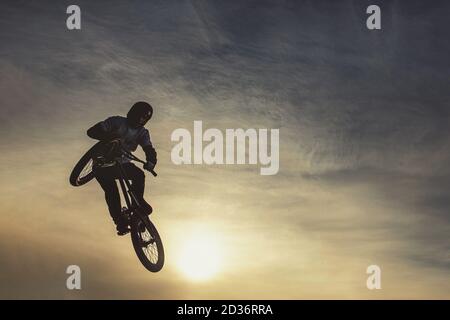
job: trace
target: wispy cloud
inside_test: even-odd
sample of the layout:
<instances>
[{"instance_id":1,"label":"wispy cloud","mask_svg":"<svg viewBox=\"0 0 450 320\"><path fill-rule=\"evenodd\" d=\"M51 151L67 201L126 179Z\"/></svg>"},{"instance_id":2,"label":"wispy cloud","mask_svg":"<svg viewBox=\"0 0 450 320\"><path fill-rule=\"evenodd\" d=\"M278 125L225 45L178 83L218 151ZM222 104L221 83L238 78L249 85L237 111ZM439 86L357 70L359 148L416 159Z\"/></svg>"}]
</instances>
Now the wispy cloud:
<instances>
[{"instance_id":1,"label":"wispy cloud","mask_svg":"<svg viewBox=\"0 0 450 320\"><path fill-rule=\"evenodd\" d=\"M282 4L275 1L215 2L107 2L80 2L83 19L81 32L65 30L65 4L4 2L0 11L0 37L5 45L0 48L0 119L2 180L0 186L2 236L0 243L1 296L7 298L423 298L449 298L449 244L449 124L448 59L450 51L444 2L383 3L383 30L373 34L364 29L365 3L358 1ZM127 239L116 239L100 188L93 182L81 188L69 187L67 178L73 165L92 142L84 134L89 126L111 115L125 113L135 100L150 100L156 112L149 126L159 157L157 180L147 179L147 194L156 210L155 219L166 243L168 257L166 268L160 274L148 275L139 264ZM280 172L277 176L263 177L252 166L174 166L170 160L170 133L178 127L192 128L193 120L203 120L205 128L280 128ZM208 284L190 284L178 271L175 260L184 229L205 226L220 236L230 266ZM79 296L64 289L66 265L79 263L86 272L86 284ZM366 266L380 263L384 275L383 292L373 294L365 288ZM237 281L242 291L235 291Z\"/></svg>"}]
</instances>

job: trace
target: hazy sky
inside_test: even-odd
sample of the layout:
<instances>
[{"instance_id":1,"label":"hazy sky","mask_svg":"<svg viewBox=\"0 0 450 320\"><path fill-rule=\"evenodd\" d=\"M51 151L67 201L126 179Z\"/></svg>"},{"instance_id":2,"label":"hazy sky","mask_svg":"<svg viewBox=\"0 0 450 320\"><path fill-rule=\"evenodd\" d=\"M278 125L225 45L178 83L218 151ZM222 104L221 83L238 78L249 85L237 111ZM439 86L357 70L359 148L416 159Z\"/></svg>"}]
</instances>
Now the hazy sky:
<instances>
[{"instance_id":1,"label":"hazy sky","mask_svg":"<svg viewBox=\"0 0 450 320\"><path fill-rule=\"evenodd\" d=\"M270 299L349 298L450 298L450 31L448 23L450 5L449 1L377 1L382 11L382 30L370 31L366 28L366 8L374 1L259 1L52 1L3 1L0 5L0 151L0 298ZM158 153L157 179L147 175L146 196L155 208L153 218L166 246L166 266L156 275L145 271L134 254L129 237L117 238L100 188L95 181L77 189L69 185L68 177L76 161L94 142L84 134L89 126L112 115L124 115L135 101L148 100L156 109L148 126ZM170 159L172 131L178 128L192 129L194 120L202 120L204 128L280 128L280 172L274 176L260 176L258 166L175 166ZM194 281L183 273L182 249L195 235L217 244L217 252L222 261L216 275L205 281ZM82 291L68 291L65 286L67 265L78 264L82 271ZM69 31L66 27L66 7L72 3L81 6L82 30ZM373 263L382 269L382 289L371 291L366 288L366 268Z\"/></svg>"}]
</instances>

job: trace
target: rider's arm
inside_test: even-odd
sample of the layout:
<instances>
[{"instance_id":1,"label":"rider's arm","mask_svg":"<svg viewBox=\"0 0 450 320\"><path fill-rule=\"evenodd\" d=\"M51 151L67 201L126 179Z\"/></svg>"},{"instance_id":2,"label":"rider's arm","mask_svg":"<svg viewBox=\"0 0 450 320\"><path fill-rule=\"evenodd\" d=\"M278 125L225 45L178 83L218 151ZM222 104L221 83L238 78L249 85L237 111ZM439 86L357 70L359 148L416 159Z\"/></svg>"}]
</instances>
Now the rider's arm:
<instances>
[{"instance_id":1,"label":"rider's arm","mask_svg":"<svg viewBox=\"0 0 450 320\"><path fill-rule=\"evenodd\" d=\"M147 145L143 147L142 147L146 155L146 158L147 162L150 162L156 165L157 161L157 155L156 151L152 145L150 144L151 145Z\"/></svg>"},{"instance_id":2,"label":"rider's arm","mask_svg":"<svg viewBox=\"0 0 450 320\"><path fill-rule=\"evenodd\" d=\"M105 140L107 137L108 133L104 130L104 125L103 127L102 122L100 122L98 123L87 130L87 134L90 138L100 140Z\"/></svg>"},{"instance_id":3,"label":"rider's arm","mask_svg":"<svg viewBox=\"0 0 450 320\"><path fill-rule=\"evenodd\" d=\"M99 122L87 130L87 135L91 138L99 140L108 140L112 138L114 124L114 120L112 116L104 121Z\"/></svg>"},{"instance_id":4,"label":"rider's arm","mask_svg":"<svg viewBox=\"0 0 450 320\"><path fill-rule=\"evenodd\" d=\"M146 155L146 158L147 162L152 162L150 163L156 164L157 162L157 153L155 149L152 144L148 130L145 130L140 138L139 143L141 146Z\"/></svg>"}]
</instances>

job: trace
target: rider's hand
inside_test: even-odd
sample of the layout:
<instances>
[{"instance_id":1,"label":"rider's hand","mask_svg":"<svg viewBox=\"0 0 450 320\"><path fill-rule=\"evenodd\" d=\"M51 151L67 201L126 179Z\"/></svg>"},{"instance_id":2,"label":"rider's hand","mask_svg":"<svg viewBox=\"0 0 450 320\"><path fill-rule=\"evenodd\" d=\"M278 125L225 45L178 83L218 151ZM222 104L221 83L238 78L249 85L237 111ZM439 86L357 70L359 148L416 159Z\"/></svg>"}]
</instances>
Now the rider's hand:
<instances>
[{"instance_id":1,"label":"rider's hand","mask_svg":"<svg viewBox=\"0 0 450 320\"><path fill-rule=\"evenodd\" d=\"M149 161L147 161L145 165L144 163L144 169L145 169L149 171L153 170L155 166L155 164Z\"/></svg>"}]
</instances>

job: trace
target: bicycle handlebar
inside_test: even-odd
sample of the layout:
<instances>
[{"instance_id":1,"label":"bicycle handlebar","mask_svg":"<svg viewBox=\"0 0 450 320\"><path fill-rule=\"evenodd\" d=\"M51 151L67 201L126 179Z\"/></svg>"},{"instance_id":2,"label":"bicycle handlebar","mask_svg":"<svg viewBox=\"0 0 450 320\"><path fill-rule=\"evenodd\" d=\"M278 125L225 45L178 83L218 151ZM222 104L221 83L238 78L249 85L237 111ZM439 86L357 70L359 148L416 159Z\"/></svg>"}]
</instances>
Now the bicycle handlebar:
<instances>
[{"instance_id":1,"label":"bicycle handlebar","mask_svg":"<svg viewBox=\"0 0 450 320\"><path fill-rule=\"evenodd\" d=\"M126 150L122 147L121 146L121 150L122 154L129 158L131 160L133 160L141 163L144 164L144 169L150 172L155 178L157 175L157 174L153 169L149 169L145 168L145 166L146 162L138 158Z\"/></svg>"},{"instance_id":2,"label":"bicycle handlebar","mask_svg":"<svg viewBox=\"0 0 450 320\"><path fill-rule=\"evenodd\" d=\"M144 164L144 169L150 172L155 178L157 175L157 174L153 169L149 169L145 168L145 166L146 162L138 158L131 153L125 149L123 147L120 139L114 139L109 142L113 142L114 141L118 143L119 145L120 152L125 156L131 160Z\"/></svg>"}]
</instances>

